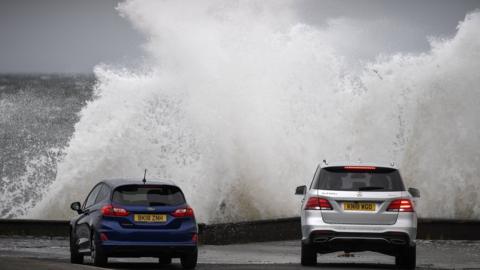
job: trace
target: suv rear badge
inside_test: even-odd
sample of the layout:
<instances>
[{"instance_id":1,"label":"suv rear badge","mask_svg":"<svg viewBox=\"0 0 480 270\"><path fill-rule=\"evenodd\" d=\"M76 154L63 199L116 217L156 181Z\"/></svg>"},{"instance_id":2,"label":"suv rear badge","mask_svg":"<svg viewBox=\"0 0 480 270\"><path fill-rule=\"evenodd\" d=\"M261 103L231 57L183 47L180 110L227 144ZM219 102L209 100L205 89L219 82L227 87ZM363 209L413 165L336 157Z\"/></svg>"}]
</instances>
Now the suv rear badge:
<instances>
[{"instance_id":1,"label":"suv rear badge","mask_svg":"<svg viewBox=\"0 0 480 270\"><path fill-rule=\"evenodd\" d=\"M151 211L155 211L155 208L151 207L148 207L147 210Z\"/></svg>"}]
</instances>

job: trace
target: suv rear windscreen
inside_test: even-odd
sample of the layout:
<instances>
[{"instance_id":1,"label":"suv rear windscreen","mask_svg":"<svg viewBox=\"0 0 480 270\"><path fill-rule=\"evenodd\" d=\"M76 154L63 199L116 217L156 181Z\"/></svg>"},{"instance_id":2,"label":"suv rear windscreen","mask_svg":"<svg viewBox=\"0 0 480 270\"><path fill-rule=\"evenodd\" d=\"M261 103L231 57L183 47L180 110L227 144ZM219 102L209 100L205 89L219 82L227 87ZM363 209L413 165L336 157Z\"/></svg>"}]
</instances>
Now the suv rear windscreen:
<instances>
[{"instance_id":1,"label":"suv rear windscreen","mask_svg":"<svg viewBox=\"0 0 480 270\"><path fill-rule=\"evenodd\" d=\"M147 206L162 206L179 205L185 203L185 199L183 194L179 188L174 186L166 185L153 186L135 185L127 185L119 187L114 191L113 196L113 201L122 204L126 205Z\"/></svg>"},{"instance_id":2,"label":"suv rear windscreen","mask_svg":"<svg viewBox=\"0 0 480 270\"><path fill-rule=\"evenodd\" d=\"M345 191L377 191L381 192L388 191L406 191L398 171L398 170L390 168L374 167L365 167L368 169L348 169L344 167L330 167L326 168L322 168L315 179L314 185L314 189Z\"/></svg>"}]
</instances>

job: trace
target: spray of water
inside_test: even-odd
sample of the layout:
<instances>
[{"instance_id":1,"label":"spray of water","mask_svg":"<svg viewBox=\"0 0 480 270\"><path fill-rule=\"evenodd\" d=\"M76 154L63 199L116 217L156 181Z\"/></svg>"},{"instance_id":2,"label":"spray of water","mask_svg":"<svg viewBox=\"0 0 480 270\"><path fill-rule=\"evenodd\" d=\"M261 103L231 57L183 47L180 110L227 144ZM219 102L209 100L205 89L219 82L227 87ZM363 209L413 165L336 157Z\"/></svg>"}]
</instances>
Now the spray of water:
<instances>
[{"instance_id":1,"label":"spray of water","mask_svg":"<svg viewBox=\"0 0 480 270\"><path fill-rule=\"evenodd\" d=\"M64 218L72 214L68 207L69 202L83 199L91 187L102 178L123 177L142 177L143 168L148 168L151 177L173 179L182 187L201 221L214 222L289 216L297 215L298 199L292 194L295 186L309 182L317 163L325 157L338 160L398 161L409 186L418 186L422 191L423 199L419 209L422 216L480 218L477 196L479 168L480 123L478 119L480 99L480 13L472 13L459 25L457 34L452 39L432 41L431 51L418 55L401 54L380 58L374 62L354 67L331 41L337 34L328 27L316 28L299 22L288 1L214 1L207 2L191 1L186 9L184 1L128 1L119 5L118 10L149 38L145 47L148 57L145 69L133 71L104 66L96 67L96 99L85 106L63 160L59 163L57 177L39 202L28 214L32 217Z\"/></svg>"}]
</instances>

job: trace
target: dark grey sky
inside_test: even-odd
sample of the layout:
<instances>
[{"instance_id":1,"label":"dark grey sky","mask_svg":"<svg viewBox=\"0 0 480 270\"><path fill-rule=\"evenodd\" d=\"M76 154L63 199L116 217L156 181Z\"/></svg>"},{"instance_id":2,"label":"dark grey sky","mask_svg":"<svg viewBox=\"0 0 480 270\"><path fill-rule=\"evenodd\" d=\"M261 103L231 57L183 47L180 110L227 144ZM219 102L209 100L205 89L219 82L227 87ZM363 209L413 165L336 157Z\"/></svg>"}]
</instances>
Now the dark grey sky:
<instances>
[{"instance_id":1,"label":"dark grey sky","mask_svg":"<svg viewBox=\"0 0 480 270\"><path fill-rule=\"evenodd\" d=\"M0 0L0 72L92 72L93 66L101 62L118 63L128 62L140 56L142 52L140 48L143 38L133 29L128 21L118 15L115 9L118 1L108 0Z\"/></svg>"},{"instance_id":2,"label":"dark grey sky","mask_svg":"<svg viewBox=\"0 0 480 270\"><path fill-rule=\"evenodd\" d=\"M101 62L124 65L141 61L142 51L140 47L145 39L132 28L129 22L119 16L115 8L117 0L0 0L0 73L34 72L91 72L94 66ZM452 36L458 23L462 20L467 12L480 8L480 0L404 0L400 1L382 0L300 0L296 3L299 14L307 23L324 27L329 19L340 17L365 26L365 38L382 46L367 48L351 49L353 56L371 58L380 53L405 52L420 52L428 49L427 36Z\"/></svg>"}]
</instances>

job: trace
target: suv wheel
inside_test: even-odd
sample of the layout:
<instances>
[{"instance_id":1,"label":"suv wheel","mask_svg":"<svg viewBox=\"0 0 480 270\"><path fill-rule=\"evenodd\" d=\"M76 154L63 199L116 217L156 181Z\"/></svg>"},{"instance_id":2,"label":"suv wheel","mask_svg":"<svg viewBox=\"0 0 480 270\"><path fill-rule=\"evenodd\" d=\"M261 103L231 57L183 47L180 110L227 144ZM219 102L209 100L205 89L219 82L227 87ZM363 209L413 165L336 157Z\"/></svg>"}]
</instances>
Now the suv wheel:
<instances>
[{"instance_id":1,"label":"suv wheel","mask_svg":"<svg viewBox=\"0 0 480 270\"><path fill-rule=\"evenodd\" d=\"M76 264L83 264L84 258L83 254L80 254L78 250L78 248L75 243L76 241L72 233L70 235L70 262Z\"/></svg>"},{"instance_id":2,"label":"suv wheel","mask_svg":"<svg viewBox=\"0 0 480 270\"><path fill-rule=\"evenodd\" d=\"M197 248L194 249L194 250L190 252L185 254L180 258L182 267L185 269L191 269L195 268L197 264L198 252Z\"/></svg>"},{"instance_id":3,"label":"suv wheel","mask_svg":"<svg viewBox=\"0 0 480 270\"><path fill-rule=\"evenodd\" d=\"M315 250L311 245L305 244L302 241L301 250L301 265L306 266L312 266L317 264L317 254Z\"/></svg>"},{"instance_id":4,"label":"suv wheel","mask_svg":"<svg viewBox=\"0 0 480 270\"><path fill-rule=\"evenodd\" d=\"M416 265L416 246L411 247L409 246L404 249L396 256L395 261L396 265L402 269L415 269Z\"/></svg>"},{"instance_id":5,"label":"suv wheel","mask_svg":"<svg viewBox=\"0 0 480 270\"><path fill-rule=\"evenodd\" d=\"M107 257L102 250L97 239L96 233L92 232L93 236L91 242L91 258L95 266L103 266L107 264L108 259Z\"/></svg>"}]
</instances>

